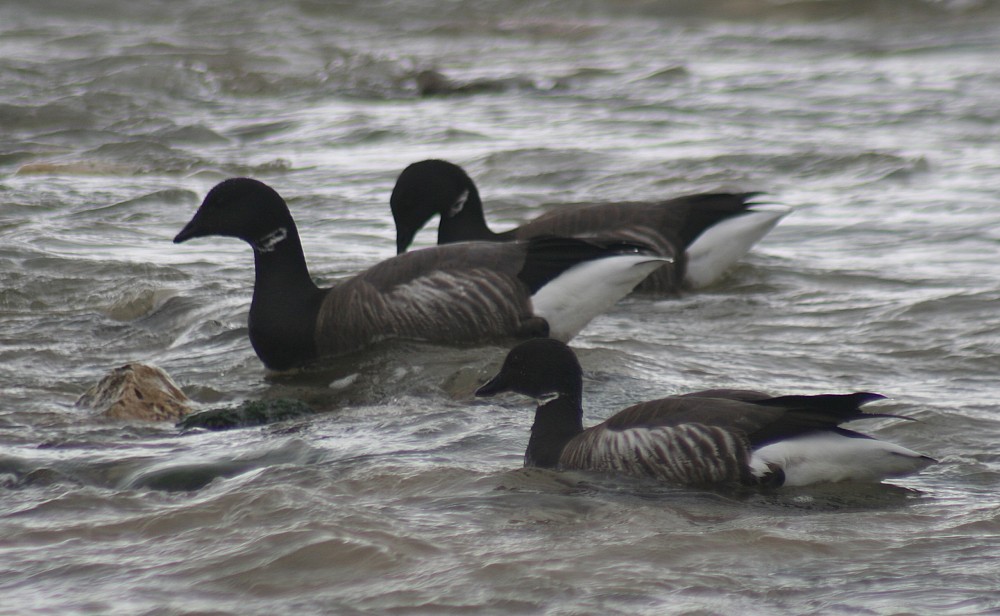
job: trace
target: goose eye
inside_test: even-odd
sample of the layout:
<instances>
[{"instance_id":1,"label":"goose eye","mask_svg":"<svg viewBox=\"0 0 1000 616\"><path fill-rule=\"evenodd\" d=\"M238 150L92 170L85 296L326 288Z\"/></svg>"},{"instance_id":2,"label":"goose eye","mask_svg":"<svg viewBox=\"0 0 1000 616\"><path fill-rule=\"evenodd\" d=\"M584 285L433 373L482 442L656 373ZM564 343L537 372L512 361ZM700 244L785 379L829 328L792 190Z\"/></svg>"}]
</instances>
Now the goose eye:
<instances>
[{"instance_id":1,"label":"goose eye","mask_svg":"<svg viewBox=\"0 0 1000 616\"><path fill-rule=\"evenodd\" d=\"M447 214L448 217L453 217L457 215L461 212L469 197L469 191L467 189L461 193L453 204L449 208Z\"/></svg>"}]
</instances>

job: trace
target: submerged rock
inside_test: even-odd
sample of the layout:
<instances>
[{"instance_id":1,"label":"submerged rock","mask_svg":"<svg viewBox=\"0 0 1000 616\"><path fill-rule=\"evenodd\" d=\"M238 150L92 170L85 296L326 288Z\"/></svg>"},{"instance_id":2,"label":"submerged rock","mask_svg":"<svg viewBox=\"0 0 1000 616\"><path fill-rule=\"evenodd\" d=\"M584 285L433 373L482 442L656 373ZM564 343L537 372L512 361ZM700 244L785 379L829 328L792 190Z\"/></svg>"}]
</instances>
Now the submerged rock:
<instances>
[{"instance_id":1,"label":"submerged rock","mask_svg":"<svg viewBox=\"0 0 1000 616\"><path fill-rule=\"evenodd\" d=\"M128 363L111 371L96 384L87 390L76 402L77 407L94 409L101 417L116 420L177 421L191 413L193 403L180 389L166 372L157 367L140 363Z\"/></svg>"},{"instance_id":2,"label":"submerged rock","mask_svg":"<svg viewBox=\"0 0 1000 616\"><path fill-rule=\"evenodd\" d=\"M468 81L460 81L452 79L438 71L430 69L421 71L414 76L418 94L422 97L457 95L469 95L504 92L514 90L532 90L553 89L562 84L556 83L551 84L550 88L543 88L533 80L525 77L491 78L476 79Z\"/></svg>"},{"instance_id":3,"label":"submerged rock","mask_svg":"<svg viewBox=\"0 0 1000 616\"><path fill-rule=\"evenodd\" d=\"M181 429L201 428L211 430L221 430L262 425L314 414L317 412L308 405L298 400L289 399L246 401L237 406L207 410L186 417L176 425Z\"/></svg>"}]
</instances>

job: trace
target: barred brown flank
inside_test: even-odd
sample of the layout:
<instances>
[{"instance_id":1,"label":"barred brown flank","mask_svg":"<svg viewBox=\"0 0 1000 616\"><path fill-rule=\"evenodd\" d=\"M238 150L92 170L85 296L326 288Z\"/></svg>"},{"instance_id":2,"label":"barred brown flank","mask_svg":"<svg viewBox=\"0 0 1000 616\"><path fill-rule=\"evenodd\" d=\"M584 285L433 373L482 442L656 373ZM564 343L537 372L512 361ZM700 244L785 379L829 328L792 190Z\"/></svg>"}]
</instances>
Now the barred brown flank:
<instances>
[{"instance_id":1,"label":"barred brown flank","mask_svg":"<svg viewBox=\"0 0 1000 616\"><path fill-rule=\"evenodd\" d=\"M744 477L744 469L749 456L747 446L732 434L713 426L686 424L670 428L635 428L622 431L609 429L603 424L586 430L566 444L559 461L562 467L571 469L618 472L661 479L676 483L698 484L741 481Z\"/></svg>"},{"instance_id":2,"label":"barred brown flank","mask_svg":"<svg viewBox=\"0 0 1000 616\"><path fill-rule=\"evenodd\" d=\"M320 354L327 354L347 348L360 348L373 336L381 332L400 336L415 332L429 340L476 340L508 336L517 331L521 323L531 317L530 302L515 279L483 268L460 272L438 272L405 285L398 285L383 293L363 275L345 282L338 293L328 294L320 310L316 328L316 339L321 341ZM458 293L462 293L463 302L453 301Z\"/></svg>"}]
</instances>

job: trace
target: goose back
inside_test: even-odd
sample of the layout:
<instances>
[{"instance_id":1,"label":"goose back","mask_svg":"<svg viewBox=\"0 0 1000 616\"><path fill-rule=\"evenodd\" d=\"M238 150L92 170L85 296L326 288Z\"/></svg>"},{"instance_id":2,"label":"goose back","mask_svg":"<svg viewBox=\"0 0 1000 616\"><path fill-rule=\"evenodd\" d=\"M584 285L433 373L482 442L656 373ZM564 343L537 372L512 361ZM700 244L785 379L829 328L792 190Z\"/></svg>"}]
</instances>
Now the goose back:
<instances>
[{"instance_id":1,"label":"goose back","mask_svg":"<svg viewBox=\"0 0 1000 616\"><path fill-rule=\"evenodd\" d=\"M475 342L492 338L548 336L548 323L533 316L529 285L517 276L525 264L527 252L522 244L495 245L480 243L468 243L411 252L391 260L380 263L331 289L323 300L316 323L316 336L321 354L328 355L366 346L370 341L393 337L415 338L435 342Z\"/></svg>"},{"instance_id":2,"label":"goose back","mask_svg":"<svg viewBox=\"0 0 1000 616\"><path fill-rule=\"evenodd\" d=\"M679 222L679 212L662 207L658 204L640 203L624 203L620 204L563 205L499 237L522 240L541 235L552 234L606 239L611 238L648 245L660 253L674 260L673 266L661 268L648 276L636 289L641 292L667 294L676 292L682 284L686 263L684 245L672 222Z\"/></svg>"}]
</instances>

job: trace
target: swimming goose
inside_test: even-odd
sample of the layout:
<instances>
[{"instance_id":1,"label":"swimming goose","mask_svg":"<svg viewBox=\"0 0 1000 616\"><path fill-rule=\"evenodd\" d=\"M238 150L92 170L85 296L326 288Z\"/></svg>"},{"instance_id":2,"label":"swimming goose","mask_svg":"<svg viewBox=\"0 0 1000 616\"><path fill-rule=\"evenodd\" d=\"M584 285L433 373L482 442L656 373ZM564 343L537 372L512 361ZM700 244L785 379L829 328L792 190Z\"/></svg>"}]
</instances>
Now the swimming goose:
<instances>
[{"instance_id":1,"label":"swimming goose","mask_svg":"<svg viewBox=\"0 0 1000 616\"><path fill-rule=\"evenodd\" d=\"M791 211L787 206L754 202L755 193L707 193L684 196L657 203L608 203L559 207L510 231L495 233L487 227L479 194L473 181L460 166L442 160L424 160L410 165L398 176L390 201L397 231L397 253L404 253L416 234L434 215L439 214L438 244L475 240L500 241L521 240L544 234L585 237L607 237L641 242L674 259L674 265L656 270L636 291L658 294L675 294L682 288L700 289L715 281Z\"/></svg>"},{"instance_id":2,"label":"swimming goose","mask_svg":"<svg viewBox=\"0 0 1000 616\"><path fill-rule=\"evenodd\" d=\"M317 359L356 351L387 338L405 338L431 342L467 344L505 338L543 336L569 340L591 320L633 289L648 273L668 260L634 244L597 242L551 237L509 244L474 242L431 248L388 259L328 289L318 288L309 274L297 229L285 201L267 184L248 178L233 178L220 183L210 191L192 219L174 239L175 243L212 235L240 238L252 245L255 259L255 284L248 320L250 341L259 358L269 368L282 371Z\"/></svg>"},{"instance_id":3,"label":"swimming goose","mask_svg":"<svg viewBox=\"0 0 1000 616\"><path fill-rule=\"evenodd\" d=\"M774 397L759 392L743 390L709 390L643 402L620 411L604 422L584 430L582 423L582 370L573 351L560 341L540 339L525 342L511 349L498 375L477 390L476 396L491 396L508 390L548 401L537 408L525 457L525 466L616 472L648 477L679 484L713 484L724 483L778 487L844 481L876 482L917 472L935 461L906 448L839 427L844 422L866 418L895 416L863 413L859 407L884 396L862 392L843 395L798 395Z\"/></svg>"}]
</instances>

